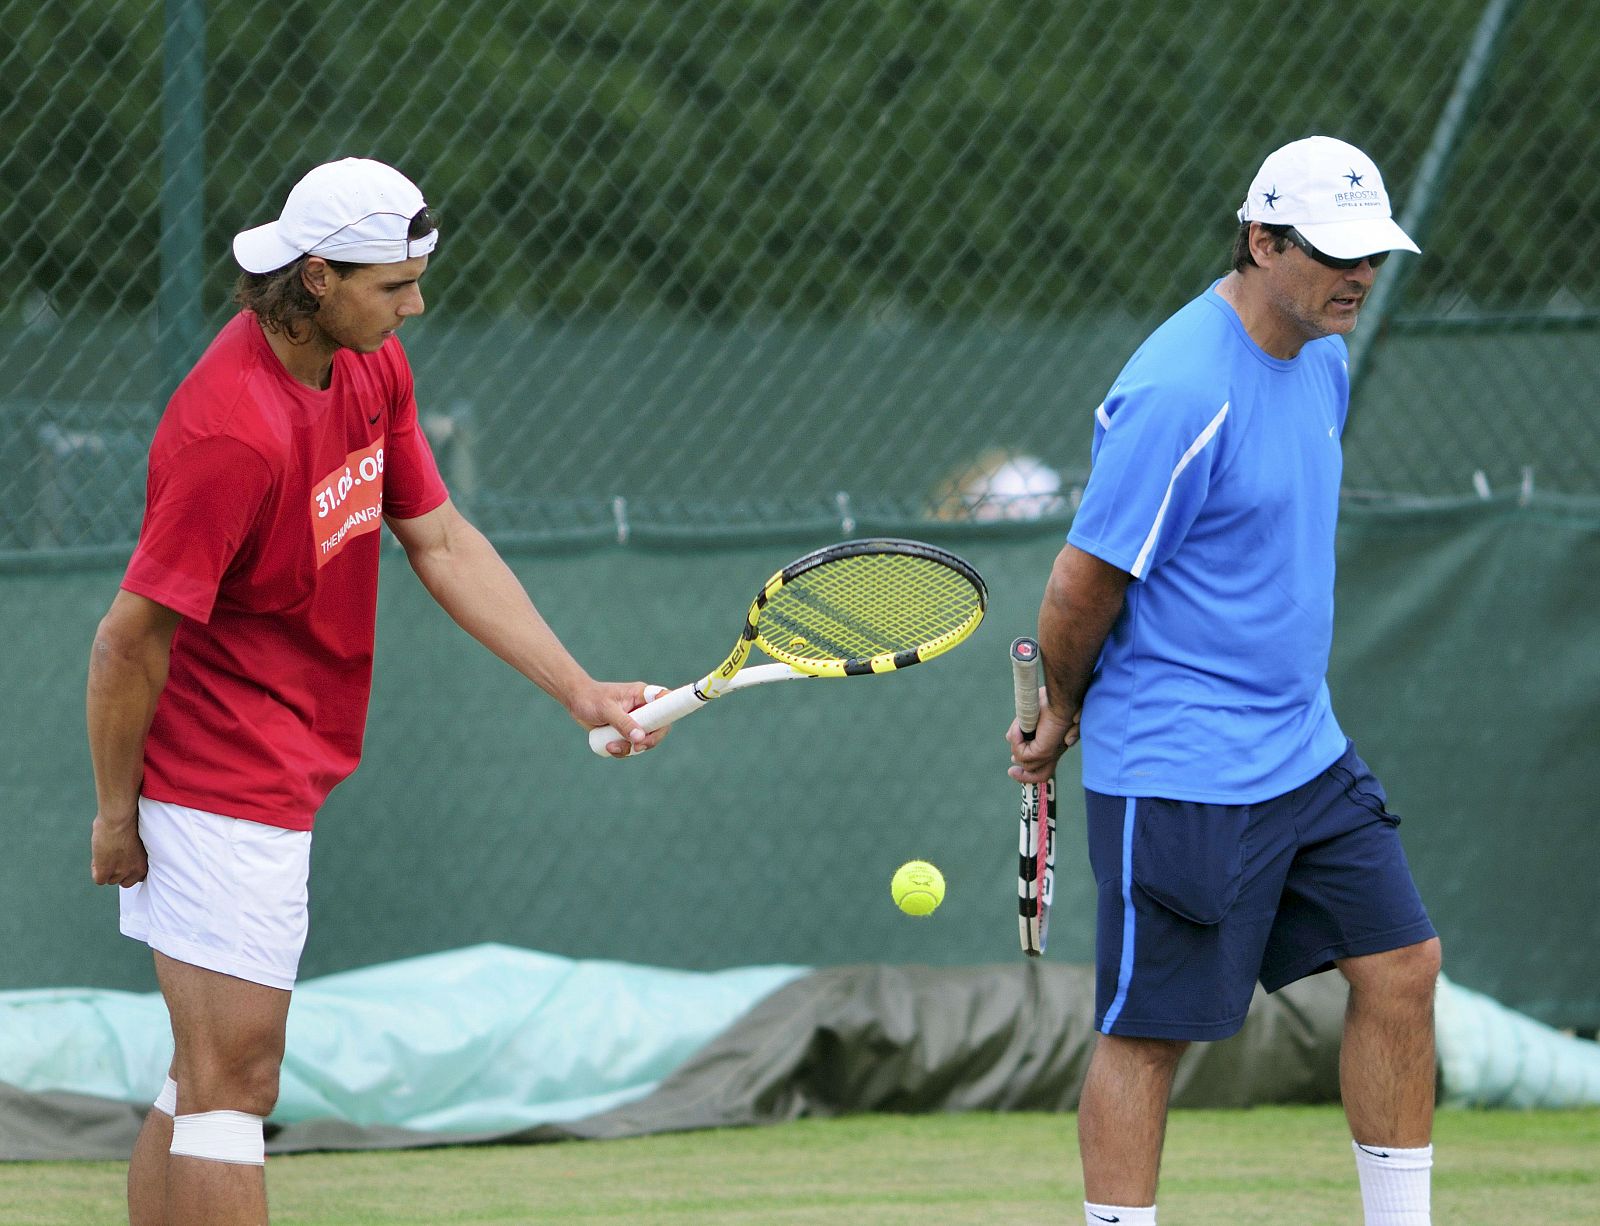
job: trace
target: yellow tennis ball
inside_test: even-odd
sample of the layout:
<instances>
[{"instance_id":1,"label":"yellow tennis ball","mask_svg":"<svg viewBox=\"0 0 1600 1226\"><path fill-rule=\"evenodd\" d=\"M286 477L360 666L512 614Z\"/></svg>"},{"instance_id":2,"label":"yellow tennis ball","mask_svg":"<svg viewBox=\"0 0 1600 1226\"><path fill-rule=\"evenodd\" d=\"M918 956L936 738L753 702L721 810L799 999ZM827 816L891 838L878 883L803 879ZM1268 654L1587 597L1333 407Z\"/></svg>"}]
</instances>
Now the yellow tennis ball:
<instances>
[{"instance_id":1,"label":"yellow tennis ball","mask_svg":"<svg viewBox=\"0 0 1600 1226\"><path fill-rule=\"evenodd\" d=\"M905 863L894 873L891 884L891 893L896 906L906 914L921 917L929 916L943 901L946 889L944 877L938 868L925 860L913 860Z\"/></svg>"}]
</instances>

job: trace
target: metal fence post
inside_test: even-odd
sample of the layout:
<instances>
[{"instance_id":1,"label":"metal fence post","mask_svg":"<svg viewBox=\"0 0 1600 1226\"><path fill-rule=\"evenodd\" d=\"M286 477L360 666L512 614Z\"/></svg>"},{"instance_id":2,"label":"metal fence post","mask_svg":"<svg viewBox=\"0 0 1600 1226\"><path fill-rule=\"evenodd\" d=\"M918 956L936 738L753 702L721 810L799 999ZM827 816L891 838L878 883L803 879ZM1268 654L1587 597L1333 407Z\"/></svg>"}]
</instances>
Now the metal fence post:
<instances>
[{"instance_id":1,"label":"metal fence post","mask_svg":"<svg viewBox=\"0 0 1600 1226\"><path fill-rule=\"evenodd\" d=\"M1488 0L1452 89L1433 133L1399 224L1421 247L1425 245L1436 201L1447 184L1455 156L1477 112L1482 93L1502 48L1504 37L1522 0ZM1399 299L1414 259L1403 253L1394 263L1389 274L1379 279L1365 308L1363 324L1350 341L1349 369L1351 388L1351 402L1345 429L1349 430L1358 405L1357 392L1371 364L1371 356Z\"/></svg>"},{"instance_id":2,"label":"metal fence post","mask_svg":"<svg viewBox=\"0 0 1600 1226\"><path fill-rule=\"evenodd\" d=\"M157 304L158 348L162 377L162 401L173 390L194 358L202 327L202 290L205 265L203 247L204 210L205 46L206 21L205 0L166 0L164 8L159 264L160 268Z\"/></svg>"}]
</instances>

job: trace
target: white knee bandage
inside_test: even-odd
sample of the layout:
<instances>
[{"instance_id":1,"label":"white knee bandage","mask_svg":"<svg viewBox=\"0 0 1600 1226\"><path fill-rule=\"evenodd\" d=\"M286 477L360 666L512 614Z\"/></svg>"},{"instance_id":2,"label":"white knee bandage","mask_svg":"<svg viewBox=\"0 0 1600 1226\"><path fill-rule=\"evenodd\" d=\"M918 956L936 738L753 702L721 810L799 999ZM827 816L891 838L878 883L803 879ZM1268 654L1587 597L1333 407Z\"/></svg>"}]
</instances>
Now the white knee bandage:
<instances>
[{"instance_id":1,"label":"white knee bandage","mask_svg":"<svg viewBox=\"0 0 1600 1226\"><path fill-rule=\"evenodd\" d=\"M170 1154L230 1163L264 1165L264 1120L260 1117L240 1112L226 1110L175 1116Z\"/></svg>"},{"instance_id":2,"label":"white knee bandage","mask_svg":"<svg viewBox=\"0 0 1600 1226\"><path fill-rule=\"evenodd\" d=\"M165 1081L163 1088L153 1104L153 1108L170 1116L176 1116L177 1098L177 1084L169 1075Z\"/></svg>"}]
</instances>

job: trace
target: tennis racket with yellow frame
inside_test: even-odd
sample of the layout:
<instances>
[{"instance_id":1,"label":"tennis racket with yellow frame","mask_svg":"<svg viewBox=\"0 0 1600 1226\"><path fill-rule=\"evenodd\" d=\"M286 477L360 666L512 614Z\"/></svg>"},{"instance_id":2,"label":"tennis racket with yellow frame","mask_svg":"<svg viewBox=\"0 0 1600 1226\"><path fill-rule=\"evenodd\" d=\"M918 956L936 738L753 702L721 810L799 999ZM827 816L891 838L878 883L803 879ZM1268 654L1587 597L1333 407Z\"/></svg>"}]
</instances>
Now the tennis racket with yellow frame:
<instances>
[{"instance_id":1,"label":"tennis racket with yellow frame","mask_svg":"<svg viewBox=\"0 0 1600 1226\"><path fill-rule=\"evenodd\" d=\"M769 683L823 677L871 676L901 670L941 655L965 640L979 626L987 608L987 589L976 569L953 553L923 542L890 538L845 541L810 553L780 570L765 583L749 607L744 628L727 660L700 680L660 694L630 713L637 724L649 732L664 727L735 691ZM603 725L589 732L590 748L608 758L607 744L624 739L613 728ZM753 647L758 647L776 663L746 666Z\"/></svg>"}]
</instances>

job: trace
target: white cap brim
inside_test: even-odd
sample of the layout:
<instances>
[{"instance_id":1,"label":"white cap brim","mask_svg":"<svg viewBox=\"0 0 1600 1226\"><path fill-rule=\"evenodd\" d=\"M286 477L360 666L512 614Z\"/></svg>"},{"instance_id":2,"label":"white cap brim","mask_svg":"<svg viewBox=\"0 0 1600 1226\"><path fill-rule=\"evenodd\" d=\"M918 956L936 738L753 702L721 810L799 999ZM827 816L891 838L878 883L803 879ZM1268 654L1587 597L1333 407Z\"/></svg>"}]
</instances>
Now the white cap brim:
<instances>
[{"instance_id":1,"label":"white cap brim","mask_svg":"<svg viewBox=\"0 0 1600 1226\"><path fill-rule=\"evenodd\" d=\"M233 241L233 251L236 261L246 272L260 274L274 271L292 262L302 254L297 248L283 240L279 234L277 220L237 234Z\"/></svg>"},{"instance_id":2,"label":"white cap brim","mask_svg":"<svg viewBox=\"0 0 1600 1226\"><path fill-rule=\"evenodd\" d=\"M1368 217L1344 221L1317 223L1295 223L1295 229L1313 246L1322 252L1339 259L1354 259L1386 251L1403 250L1420 254L1420 249L1391 217Z\"/></svg>"}]
</instances>

